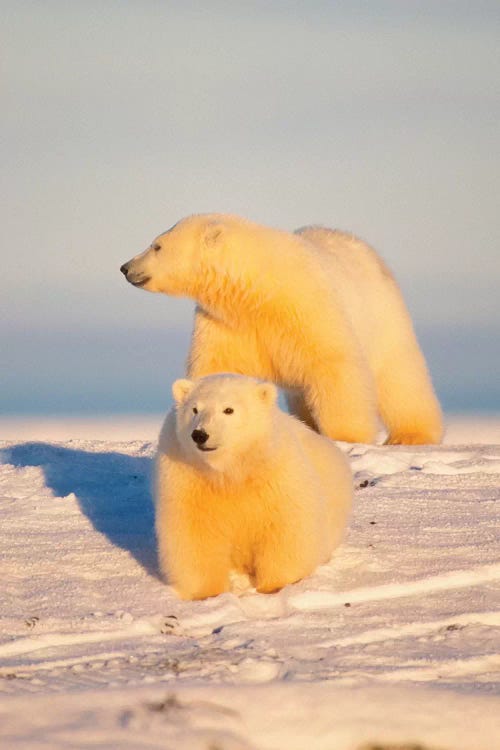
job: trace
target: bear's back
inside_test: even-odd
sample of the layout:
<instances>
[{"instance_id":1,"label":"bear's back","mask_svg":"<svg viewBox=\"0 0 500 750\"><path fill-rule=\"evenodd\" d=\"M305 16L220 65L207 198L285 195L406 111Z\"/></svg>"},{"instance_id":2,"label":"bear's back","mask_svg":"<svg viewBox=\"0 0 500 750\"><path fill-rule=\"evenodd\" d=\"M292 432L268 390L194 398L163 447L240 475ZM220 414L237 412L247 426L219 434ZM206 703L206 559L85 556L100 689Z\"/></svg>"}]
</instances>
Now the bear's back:
<instances>
[{"instance_id":1,"label":"bear's back","mask_svg":"<svg viewBox=\"0 0 500 750\"><path fill-rule=\"evenodd\" d=\"M400 328L401 320L407 326L408 316L398 285L390 271L382 259L373 248L353 234L321 227L310 226L297 230L297 234L302 238L322 256L326 272L337 299L350 320L353 329L361 342L372 368L376 371L380 362L384 361Z\"/></svg>"}]
</instances>

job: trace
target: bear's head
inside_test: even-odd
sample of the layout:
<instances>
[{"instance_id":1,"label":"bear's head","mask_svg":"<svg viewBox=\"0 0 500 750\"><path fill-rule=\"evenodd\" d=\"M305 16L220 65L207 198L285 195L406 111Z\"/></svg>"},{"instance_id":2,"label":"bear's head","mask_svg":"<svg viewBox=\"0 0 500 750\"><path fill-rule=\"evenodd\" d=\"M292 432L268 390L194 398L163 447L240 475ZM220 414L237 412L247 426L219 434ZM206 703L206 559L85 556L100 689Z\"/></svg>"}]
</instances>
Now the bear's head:
<instances>
[{"instance_id":1,"label":"bear's head","mask_svg":"<svg viewBox=\"0 0 500 750\"><path fill-rule=\"evenodd\" d=\"M273 416L276 410L277 388L272 384L244 376L232 374L218 374L204 377L196 381L182 379L174 382L172 388L176 409L176 434L184 459L200 468L212 469L221 472L241 472L242 467L250 465L267 451L273 439Z\"/></svg>"},{"instance_id":2,"label":"bear's head","mask_svg":"<svg viewBox=\"0 0 500 750\"><path fill-rule=\"evenodd\" d=\"M220 214L206 214L187 217L156 238L146 250L122 265L120 269L130 283L151 292L160 292L172 295L198 297L200 286L205 286L207 278L217 277L220 284L226 274L238 275L240 271L238 260L245 234L243 229L251 223L237 217ZM234 252L227 252L227 247L234 248Z\"/></svg>"}]
</instances>

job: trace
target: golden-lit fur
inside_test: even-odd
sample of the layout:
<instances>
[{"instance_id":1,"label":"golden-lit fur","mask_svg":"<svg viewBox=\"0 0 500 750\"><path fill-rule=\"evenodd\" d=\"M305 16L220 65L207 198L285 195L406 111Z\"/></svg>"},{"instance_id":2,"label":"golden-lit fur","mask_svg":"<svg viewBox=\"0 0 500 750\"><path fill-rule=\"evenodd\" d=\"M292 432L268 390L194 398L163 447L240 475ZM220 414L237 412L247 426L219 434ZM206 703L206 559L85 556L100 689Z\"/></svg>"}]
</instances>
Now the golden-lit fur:
<instances>
[{"instance_id":1,"label":"golden-lit fur","mask_svg":"<svg viewBox=\"0 0 500 750\"><path fill-rule=\"evenodd\" d=\"M172 385L176 408L168 414L161 432L156 462L156 526L161 571L183 599L198 599L216 595L229 589L230 571L247 574L260 592L272 592L311 574L318 565L328 561L343 534L352 500L352 478L347 459L331 440L319 435L279 409L276 403L277 392L274 385L242 376L228 374L208 376L197 381L179 380ZM208 436L205 445L210 450L200 451L191 435L195 429L205 431Z\"/></svg>"},{"instance_id":2,"label":"golden-lit fur","mask_svg":"<svg viewBox=\"0 0 500 750\"><path fill-rule=\"evenodd\" d=\"M305 422L330 438L355 442L373 442L377 431L377 415L386 423L389 443L438 443L442 435L441 412L399 288L387 268L372 248L353 236L334 230L310 227L291 233L267 228L233 216L214 214L188 217L157 238L146 251L129 262L128 279L148 290L192 297L198 303L188 366L188 376L194 378L222 371L261 377L287 389L290 410Z\"/></svg>"}]
</instances>

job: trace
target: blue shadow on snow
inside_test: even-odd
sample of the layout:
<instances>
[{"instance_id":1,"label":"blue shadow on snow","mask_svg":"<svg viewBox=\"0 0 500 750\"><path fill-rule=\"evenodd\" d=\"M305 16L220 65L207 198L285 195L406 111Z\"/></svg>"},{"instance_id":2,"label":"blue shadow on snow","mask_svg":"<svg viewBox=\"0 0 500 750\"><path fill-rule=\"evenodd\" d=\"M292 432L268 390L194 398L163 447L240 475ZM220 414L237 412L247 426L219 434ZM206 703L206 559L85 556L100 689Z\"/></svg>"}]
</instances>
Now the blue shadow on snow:
<instances>
[{"instance_id":1,"label":"blue shadow on snow","mask_svg":"<svg viewBox=\"0 0 500 750\"><path fill-rule=\"evenodd\" d=\"M18 467L39 466L43 469L47 486L60 498L74 492L81 509L98 532L105 535L112 544L126 550L153 576L159 577L154 522L154 512L150 489L152 458L134 456L113 452L94 453L40 442L27 442L0 450L0 461Z\"/></svg>"}]
</instances>

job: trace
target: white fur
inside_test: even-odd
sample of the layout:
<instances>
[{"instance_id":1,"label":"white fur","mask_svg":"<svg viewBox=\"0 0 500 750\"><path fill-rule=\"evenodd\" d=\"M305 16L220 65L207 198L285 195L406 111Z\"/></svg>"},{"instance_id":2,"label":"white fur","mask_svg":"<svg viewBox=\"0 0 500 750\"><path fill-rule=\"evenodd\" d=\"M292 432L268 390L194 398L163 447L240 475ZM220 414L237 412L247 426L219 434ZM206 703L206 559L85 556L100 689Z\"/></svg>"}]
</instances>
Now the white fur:
<instances>
[{"instance_id":1,"label":"white fur","mask_svg":"<svg viewBox=\"0 0 500 750\"><path fill-rule=\"evenodd\" d=\"M291 233L267 228L236 217L213 214L186 218L155 240L150 248L129 262L128 279L148 290L191 297L198 302L188 368L189 378L217 372L233 372L263 378L288 389L290 410L313 428L335 439L373 443L377 429L377 413L388 428L390 443L438 443L442 435L442 415L406 308L395 280L372 248L350 235L332 230L310 227Z\"/></svg>"},{"instance_id":2,"label":"white fur","mask_svg":"<svg viewBox=\"0 0 500 750\"><path fill-rule=\"evenodd\" d=\"M347 459L331 440L319 435L279 409L276 403L277 392L274 385L238 375L213 375L194 382L183 380L174 382L173 391L176 407L167 417L160 435L156 467L156 525L161 570L182 598L193 599L216 595L229 589L231 572L248 575L260 592L271 592L310 574L318 565L327 561L342 537L352 498L352 479ZM208 436L201 451L192 438L193 430L203 430Z\"/></svg>"}]
</instances>

